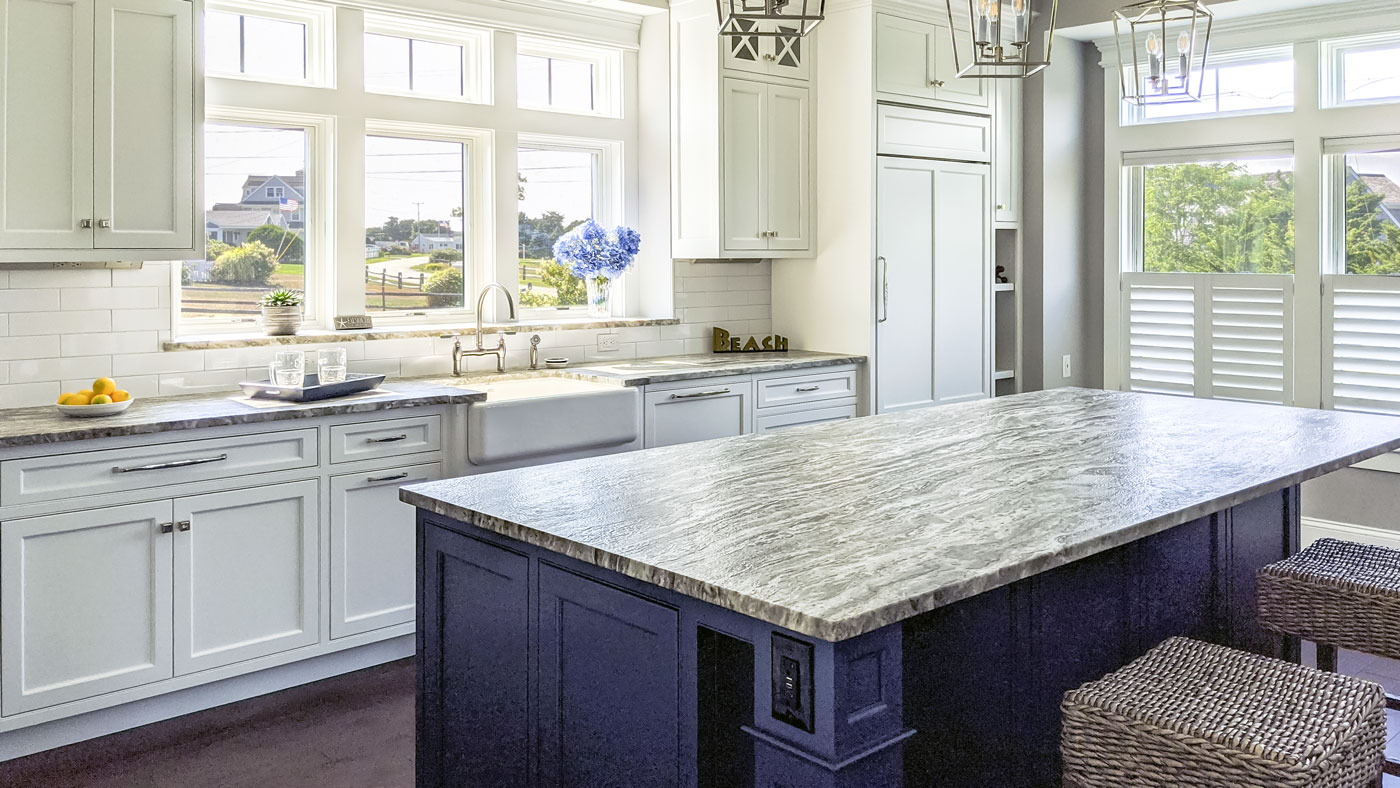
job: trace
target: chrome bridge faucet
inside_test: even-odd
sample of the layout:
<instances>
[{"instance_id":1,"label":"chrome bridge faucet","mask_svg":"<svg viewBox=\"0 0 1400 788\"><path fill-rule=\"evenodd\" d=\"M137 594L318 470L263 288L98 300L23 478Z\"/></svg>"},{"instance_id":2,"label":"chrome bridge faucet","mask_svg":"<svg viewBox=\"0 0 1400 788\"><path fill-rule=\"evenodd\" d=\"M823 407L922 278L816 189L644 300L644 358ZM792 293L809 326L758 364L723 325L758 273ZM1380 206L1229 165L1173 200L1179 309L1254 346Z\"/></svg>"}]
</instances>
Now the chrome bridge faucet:
<instances>
[{"instance_id":1,"label":"chrome bridge faucet","mask_svg":"<svg viewBox=\"0 0 1400 788\"><path fill-rule=\"evenodd\" d=\"M476 345L475 350L462 350L459 334L444 334L441 338L451 338L455 340L452 351L453 376L462 376L461 359L466 356L482 356L495 355L497 362L497 372L505 372L506 343L504 334L514 334L514 331L503 331L496 348L485 348L483 344L483 332L482 317L485 297L493 289L499 290L506 298L510 320L516 319L516 312L513 300L508 290L499 283L491 282L482 288L477 301L477 319L475 333Z\"/></svg>"}]
</instances>

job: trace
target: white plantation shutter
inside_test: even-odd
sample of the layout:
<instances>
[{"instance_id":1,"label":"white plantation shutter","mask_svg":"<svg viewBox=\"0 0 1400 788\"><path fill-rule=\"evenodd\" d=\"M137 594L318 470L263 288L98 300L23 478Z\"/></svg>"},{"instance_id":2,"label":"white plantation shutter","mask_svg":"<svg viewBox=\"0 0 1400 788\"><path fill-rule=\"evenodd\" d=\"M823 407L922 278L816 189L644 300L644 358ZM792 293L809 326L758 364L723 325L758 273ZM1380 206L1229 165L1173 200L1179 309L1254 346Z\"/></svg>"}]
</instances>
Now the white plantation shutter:
<instances>
[{"instance_id":1,"label":"white plantation shutter","mask_svg":"<svg viewBox=\"0 0 1400 788\"><path fill-rule=\"evenodd\" d=\"M1128 273L1123 275L1123 309L1129 323L1125 348L1129 390L1286 404L1293 402L1293 280L1291 276L1250 274L1182 274Z\"/></svg>"},{"instance_id":2,"label":"white plantation shutter","mask_svg":"<svg viewBox=\"0 0 1400 788\"><path fill-rule=\"evenodd\" d=\"M1400 415L1400 280L1388 277L1358 276L1324 276L1325 292L1324 332L1330 331L1330 342L1324 340L1324 367L1331 384L1324 387L1325 406L1341 410L1368 411Z\"/></svg>"},{"instance_id":3,"label":"white plantation shutter","mask_svg":"<svg viewBox=\"0 0 1400 788\"><path fill-rule=\"evenodd\" d=\"M1129 389L1135 391L1191 395L1195 390L1195 313L1193 287L1162 284L1136 284L1125 281L1124 295L1129 327L1128 350Z\"/></svg>"}]
</instances>

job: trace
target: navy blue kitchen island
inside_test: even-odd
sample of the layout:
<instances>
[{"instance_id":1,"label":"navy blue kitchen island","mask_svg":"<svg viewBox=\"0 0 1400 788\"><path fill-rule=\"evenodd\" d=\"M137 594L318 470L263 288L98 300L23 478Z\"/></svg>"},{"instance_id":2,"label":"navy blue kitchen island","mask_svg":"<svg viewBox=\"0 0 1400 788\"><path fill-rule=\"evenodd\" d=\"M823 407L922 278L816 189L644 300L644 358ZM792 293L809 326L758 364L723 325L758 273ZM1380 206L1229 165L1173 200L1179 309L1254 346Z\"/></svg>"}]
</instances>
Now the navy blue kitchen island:
<instances>
[{"instance_id":1,"label":"navy blue kitchen island","mask_svg":"<svg viewBox=\"0 0 1400 788\"><path fill-rule=\"evenodd\" d=\"M1058 785L1059 698L1067 690L1121 666L1171 635L1185 635L1296 659L1295 645L1269 638L1254 621L1254 572L1299 548L1299 483L1400 446L1400 419L1071 389L438 482L404 489L403 499L419 508L418 785L432 786L768 788Z\"/></svg>"}]
</instances>

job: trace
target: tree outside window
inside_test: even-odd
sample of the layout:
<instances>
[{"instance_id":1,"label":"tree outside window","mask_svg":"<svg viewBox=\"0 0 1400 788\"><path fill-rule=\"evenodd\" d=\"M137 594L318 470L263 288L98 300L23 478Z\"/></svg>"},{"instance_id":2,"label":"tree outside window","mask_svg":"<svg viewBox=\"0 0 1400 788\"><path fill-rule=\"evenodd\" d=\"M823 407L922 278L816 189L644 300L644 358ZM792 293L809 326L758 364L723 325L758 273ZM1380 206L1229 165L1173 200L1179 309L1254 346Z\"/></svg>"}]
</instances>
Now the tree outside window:
<instances>
[{"instance_id":1,"label":"tree outside window","mask_svg":"<svg viewBox=\"0 0 1400 788\"><path fill-rule=\"evenodd\" d=\"M1294 265L1294 176L1291 158L1160 165L1143 167L1143 271L1148 272L1243 273L1292 274Z\"/></svg>"},{"instance_id":2,"label":"tree outside window","mask_svg":"<svg viewBox=\"0 0 1400 788\"><path fill-rule=\"evenodd\" d=\"M1400 275L1400 151L1347 155L1345 159L1345 273L1363 275Z\"/></svg>"}]
</instances>

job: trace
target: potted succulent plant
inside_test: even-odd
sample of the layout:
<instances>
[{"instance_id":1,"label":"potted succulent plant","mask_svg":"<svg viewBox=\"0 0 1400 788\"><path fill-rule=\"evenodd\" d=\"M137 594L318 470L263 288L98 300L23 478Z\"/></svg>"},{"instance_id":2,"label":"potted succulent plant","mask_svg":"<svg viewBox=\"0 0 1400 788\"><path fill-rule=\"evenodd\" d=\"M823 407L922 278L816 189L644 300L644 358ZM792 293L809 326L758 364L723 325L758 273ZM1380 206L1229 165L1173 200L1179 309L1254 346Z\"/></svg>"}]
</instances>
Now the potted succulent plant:
<instances>
[{"instance_id":1,"label":"potted succulent plant","mask_svg":"<svg viewBox=\"0 0 1400 788\"><path fill-rule=\"evenodd\" d=\"M299 292L282 288L265 293L261 300L261 310L263 331L269 336L280 336L295 335L301 324L304 295Z\"/></svg>"}]
</instances>

